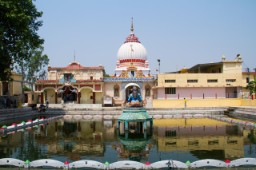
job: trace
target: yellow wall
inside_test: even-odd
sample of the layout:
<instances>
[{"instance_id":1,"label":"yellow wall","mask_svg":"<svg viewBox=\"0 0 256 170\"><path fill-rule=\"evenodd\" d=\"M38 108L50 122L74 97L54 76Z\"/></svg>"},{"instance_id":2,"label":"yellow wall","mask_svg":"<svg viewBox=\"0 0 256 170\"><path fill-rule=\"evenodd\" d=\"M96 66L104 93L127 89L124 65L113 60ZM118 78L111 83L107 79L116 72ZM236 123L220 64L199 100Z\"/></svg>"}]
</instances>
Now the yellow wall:
<instances>
[{"instance_id":1,"label":"yellow wall","mask_svg":"<svg viewBox=\"0 0 256 170\"><path fill-rule=\"evenodd\" d=\"M92 104L93 103L93 99L92 101L91 97L93 94L92 90L90 89L83 89L81 90L81 94L80 103L83 104Z\"/></svg>"},{"instance_id":2,"label":"yellow wall","mask_svg":"<svg viewBox=\"0 0 256 170\"><path fill-rule=\"evenodd\" d=\"M241 106L256 106L256 100L244 99L242 99L241 102Z\"/></svg>"},{"instance_id":3,"label":"yellow wall","mask_svg":"<svg viewBox=\"0 0 256 170\"><path fill-rule=\"evenodd\" d=\"M55 102L55 91L52 89L48 89L44 91L45 95L44 96L44 100L46 100L46 95L47 97L47 98L50 104L54 104Z\"/></svg>"},{"instance_id":4,"label":"yellow wall","mask_svg":"<svg viewBox=\"0 0 256 170\"><path fill-rule=\"evenodd\" d=\"M241 106L241 99L193 99L191 100L187 100L187 107L220 107L237 106ZM154 101L153 99L153 107L156 108L184 108L184 99L160 100L155 99Z\"/></svg>"},{"instance_id":5,"label":"yellow wall","mask_svg":"<svg viewBox=\"0 0 256 170\"><path fill-rule=\"evenodd\" d=\"M158 87L239 87L244 85L242 78L242 74L228 73L186 73L182 74L176 73L170 73L166 74L159 74L158 77ZM199 81L196 83L189 83L186 81L190 79L195 79ZM208 79L216 79L219 81L216 83L208 83ZM174 83L165 83L165 80L176 80L176 82ZM236 79L236 81L234 82L226 82L227 79ZM229 84L231 85L226 85Z\"/></svg>"},{"instance_id":6,"label":"yellow wall","mask_svg":"<svg viewBox=\"0 0 256 170\"><path fill-rule=\"evenodd\" d=\"M193 107L220 107L245 106L249 106L256 107L256 100L247 99L233 98L226 98L224 99L195 99L187 100L187 106L188 108ZM154 99L153 102L153 107L156 108L184 108L184 100L182 99L169 99L171 100L166 99L160 100L162 99Z\"/></svg>"}]
</instances>

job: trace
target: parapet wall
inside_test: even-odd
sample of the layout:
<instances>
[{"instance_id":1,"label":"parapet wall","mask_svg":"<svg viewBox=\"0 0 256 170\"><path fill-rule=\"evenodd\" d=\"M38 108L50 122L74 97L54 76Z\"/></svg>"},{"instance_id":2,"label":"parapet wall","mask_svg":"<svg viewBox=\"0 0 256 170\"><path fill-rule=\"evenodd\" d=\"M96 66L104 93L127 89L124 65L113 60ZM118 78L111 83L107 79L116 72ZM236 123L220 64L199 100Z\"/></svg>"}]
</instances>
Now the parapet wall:
<instances>
[{"instance_id":1,"label":"parapet wall","mask_svg":"<svg viewBox=\"0 0 256 170\"><path fill-rule=\"evenodd\" d=\"M256 100L246 99L242 99L241 102L241 106L256 106Z\"/></svg>"},{"instance_id":2,"label":"parapet wall","mask_svg":"<svg viewBox=\"0 0 256 170\"><path fill-rule=\"evenodd\" d=\"M200 107L226 107L237 106L241 106L242 100L243 99L239 99L235 98L233 99L190 99L192 100L188 99L187 98L186 107L190 108L193 107L193 108ZM161 100L158 99L154 100L153 101L153 108L185 108L185 103L184 99L166 99Z\"/></svg>"}]
</instances>

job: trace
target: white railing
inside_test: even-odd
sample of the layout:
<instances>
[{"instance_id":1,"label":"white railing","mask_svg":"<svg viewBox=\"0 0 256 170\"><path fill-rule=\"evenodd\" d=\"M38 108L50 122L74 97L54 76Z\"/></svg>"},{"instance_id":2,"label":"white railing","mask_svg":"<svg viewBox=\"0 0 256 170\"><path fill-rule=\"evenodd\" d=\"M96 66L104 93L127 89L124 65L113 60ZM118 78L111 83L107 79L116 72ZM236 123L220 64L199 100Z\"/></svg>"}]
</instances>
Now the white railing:
<instances>
[{"instance_id":1,"label":"white railing","mask_svg":"<svg viewBox=\"0 0 256 170\"><path fill-rule=\"evenodd\" d=\"M244 166L256 166L256 158L242 158L231 161L229 160L222 161L222 160L209 159L205 159L192 162L188 161L184 163L179 161L173 160L164 160L151 163L150 162L142 163L134 161L126 160L109 163L108 162L102 163L97 161L89 160L81 160L70 163L66 161L64 162L59 161L51 159L43 159L37 160L30 162L29 160L23 161L18 159L10 158L4 158L0 160L0 166L11 166L28 169L31 168L40 168L49 167L65 169L89 168L96 169L103 169L107 170L114 169L149 169L172 168L183 169L196 168L213 167L224 168L228 168Z\"/></svg>"}]
</instances>

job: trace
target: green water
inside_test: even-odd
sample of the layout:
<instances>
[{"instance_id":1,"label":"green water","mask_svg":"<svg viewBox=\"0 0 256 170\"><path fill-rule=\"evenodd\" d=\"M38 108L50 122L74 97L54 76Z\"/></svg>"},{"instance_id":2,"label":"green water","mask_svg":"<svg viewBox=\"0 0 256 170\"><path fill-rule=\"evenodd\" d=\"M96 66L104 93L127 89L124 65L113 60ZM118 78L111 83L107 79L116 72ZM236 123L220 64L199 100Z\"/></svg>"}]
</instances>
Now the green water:
<instances>
[{"instance_id":1,"label":"green water","mask_svg":"<svg viewBox=\"0 0 256 170\"><path fill-rule=\"evenodd\" d=\"M31 161L39 159L47 158L70 162L83 159L96 160L103 163L107 161L111 163L121 160L133 160L145 163L146 161L153 162L170 159L186 162L188 160L191 162L202 159L216 159L223 160L228 159L232 160L244 157L256 157L256 130L251 130L233 125L225 125L221 124L217 126L177 126L172 123L160 126L156 119L152 134L146 137L134 134L130 131L128 138L119 134L116 129L115 120L101 121L85 121L81 120L77 121L68 121L63 119L59 119L46 125L37 127L27 130L6 135L0 138L0 158L5 158L10 157L22 160L29 160Z\"/></svg>"}]
</instances>

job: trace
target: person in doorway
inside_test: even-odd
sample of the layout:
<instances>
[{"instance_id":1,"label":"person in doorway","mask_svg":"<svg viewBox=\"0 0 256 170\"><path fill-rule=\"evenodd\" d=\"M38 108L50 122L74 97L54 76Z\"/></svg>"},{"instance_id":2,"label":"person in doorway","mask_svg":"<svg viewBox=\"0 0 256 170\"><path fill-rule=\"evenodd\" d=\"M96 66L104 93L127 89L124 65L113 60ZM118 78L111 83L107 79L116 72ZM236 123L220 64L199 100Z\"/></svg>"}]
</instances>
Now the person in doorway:
<instances>
[{"instance_id":1,"label":"person in doorway","mask_svg":"<svg viewBox=\"0 0 256 170\"><path fill-rule=\"evenodd\" d=\"M184 98L184 108L187 108L187 100L188 99Z\"/></svg>"},{"instance_id":2,"label":"person in doorway","mask_svg":"<svg viewBox=\"0 0 256 170\"><path fill-rule=\"evenodd\" d=\"M132 92L129 96L128 101L128 105L131 107L141 107L143 106L142 101L142 99L140 93L138 93L138 90L136 86L133 86L132 91Z\"/></svg>"}]
</instances>

